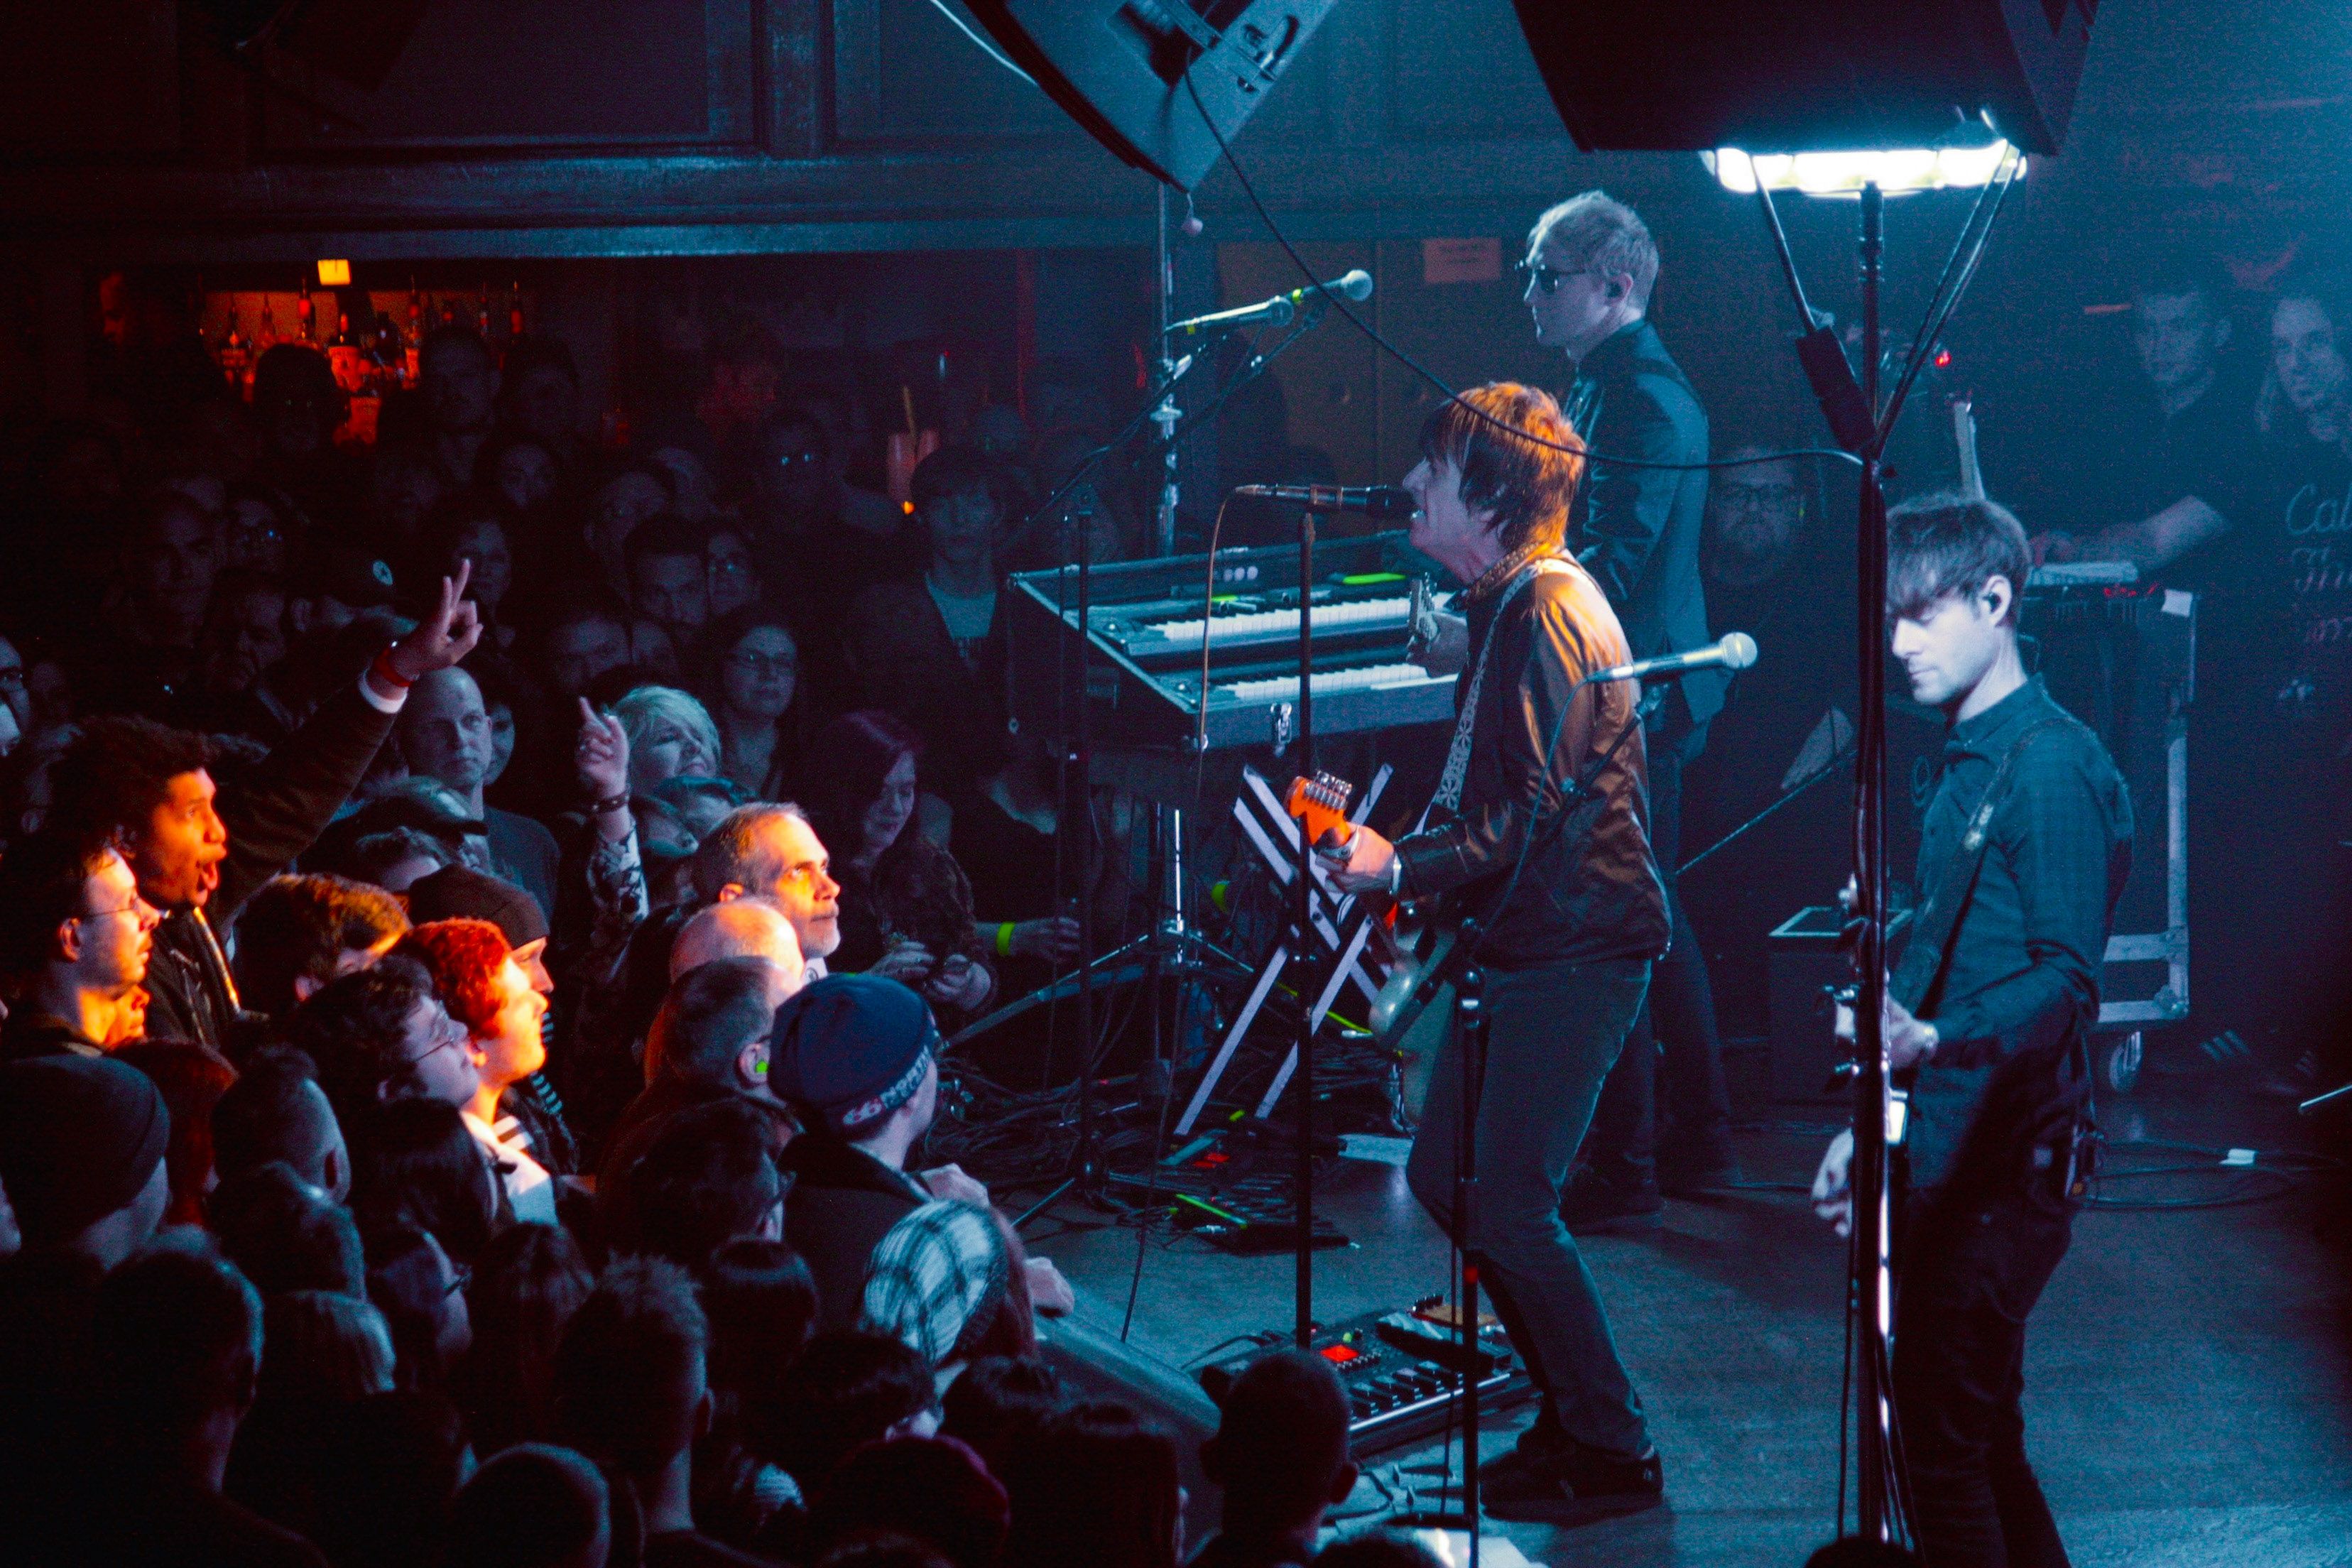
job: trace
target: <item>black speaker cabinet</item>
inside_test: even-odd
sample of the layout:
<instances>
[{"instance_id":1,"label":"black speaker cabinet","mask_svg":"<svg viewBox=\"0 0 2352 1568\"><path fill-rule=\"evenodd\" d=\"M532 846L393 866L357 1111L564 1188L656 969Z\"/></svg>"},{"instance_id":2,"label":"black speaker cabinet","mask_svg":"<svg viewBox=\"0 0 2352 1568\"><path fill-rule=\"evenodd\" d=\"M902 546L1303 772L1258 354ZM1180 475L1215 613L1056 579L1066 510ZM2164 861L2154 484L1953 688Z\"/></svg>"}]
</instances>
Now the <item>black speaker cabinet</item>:
<instances>
[{"instance_id":1,"label":"black speaker cabinet","mask_svg":"<svg viewBox=\"0 0 2352 1568\"><path fill-rule=\"evenodd\" d=\"M1229 142L1255 111L1335 0L970 0L972 13L1050 96L1097 141L1128 163L1188 191L1205 176L1219 157L1218 136Z\"/></svg>"},{"instance_id":2,"label":"black speaker cabinet","mask_svg":"<svg viewBox=\"0 0 2352 1568\"><path fill-rule=\"evenodd\" d=\"M1520 21L1558 109L1576 142L1587 151L1700 151L1727 146L1772 152L1933 146L1964 121L1988 115L2003 136L2031 153L2054 154L2066 132L2097 0L1943 0L1936 5L1879 0L1515 0Z\"/></svg>"}]
</instances>

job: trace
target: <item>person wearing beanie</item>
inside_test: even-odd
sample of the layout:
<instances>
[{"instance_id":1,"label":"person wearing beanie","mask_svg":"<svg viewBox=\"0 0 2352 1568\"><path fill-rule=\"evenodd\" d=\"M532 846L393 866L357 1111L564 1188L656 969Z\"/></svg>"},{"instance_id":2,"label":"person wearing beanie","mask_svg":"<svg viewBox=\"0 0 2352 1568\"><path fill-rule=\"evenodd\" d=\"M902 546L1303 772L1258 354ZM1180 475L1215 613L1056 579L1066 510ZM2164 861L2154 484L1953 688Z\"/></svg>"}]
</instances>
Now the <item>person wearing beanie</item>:
<instances>
[{"instance_id":1,"label":"person wearing beanie","mask_svg":"<svg viewBox=\"0 0 2352 1568\"><path fill-rule=\"evenodd\" d=\"M778 1163L795 1182L786 1206L786 1239L806 1260L818 1288L821 1328L847 1330L859 1324L873 1254L896 1225L924 1205L943 1200L991 1206L986 1188L953 1164L909 1175L906 1160L934 1121L939 1095L938 1030L925 1000L900 983L863 973L819 978L779 1007L771 1043L770 1088L799 1112L809 1131L785 1148ZM1047 1260L1032 1258L1025 1276L1033 1299L1043 1310L1067 1310L1073 1302L1067 1284Z\"/></svg>"},{"instance_id":2,"label":"person wearing beanie","mask_svg":"<svg viewBox=\"0 0 2352 1568\"><path fill-rule=\"evenodd\" d=\"M47 1518L59 1484L71 1478L67 1438L85 1391L78 1374L100 1280L153 1237L171 1197L165 1163L170 1119L160 1091L145 1075L120 1062L62 1054L0 1067L0 1177L21 1229L21 1250L0 1262L0 1519L7 1519L16 1562L40 1560L24 1535L26 1521Z\"/></svg>"},{"instance_id":3,"label":"person wearing beanie","mask_svg":"<svg viewBox=\"0 0 2352 1568\"><path fill-rule=\"evenodd\" d=\"M0 1068L0 1178L16 1214L25 1253L77 1252L110 1270L153 1237L170 1198L164 1161L171 1122L161 1091L147 1076L118 1061L57 1055Z\"/></svg>"}]
</instances>

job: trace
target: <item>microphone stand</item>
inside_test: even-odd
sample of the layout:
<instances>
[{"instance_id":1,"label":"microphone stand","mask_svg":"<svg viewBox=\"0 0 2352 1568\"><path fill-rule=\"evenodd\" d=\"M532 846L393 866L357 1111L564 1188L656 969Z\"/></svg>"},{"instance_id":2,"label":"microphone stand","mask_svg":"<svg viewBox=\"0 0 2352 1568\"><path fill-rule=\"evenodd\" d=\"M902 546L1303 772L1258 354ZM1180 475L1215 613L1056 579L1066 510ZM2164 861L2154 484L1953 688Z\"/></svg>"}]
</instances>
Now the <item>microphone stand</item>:
<instances>
[{"instance_id":1,"label":"microphone stand","mask_svg":"<svg viewBox=\"0 0 2352 1568\"><path fill-rule=\"evenodd\" d=\"M1095 1066L1093 983L1103 960L1097 953L1090 889L1093 860L1091 724L1086 681L1091 650L1091 526L1081 525L1076 543L1076 585L1079 651L1075 699L1066 683L1061 695L1066 704L1075 700L1076 713L1064 710L1072 748L1064 760L1077 769L1084 819L1079 858L1079 964L1076 972L1078 1026L1077 1142L1061 1191L1075 1186L1090 1203L1100 1200L1102 1173L1093 1088ZM1173 387L1203 360L1202 350L1162 364L1164 373L1139 411L1107 443L1086 457L1058 486L1007 534L1008 550L1056 511L1113 452L1119 450L1149 424L1160 423L1162 445L1171 457L1176 446L1213 416L1230 398L1265 373L1271 363L1323 319L1324 310L1312 308L1272 349L1255 355L1200 410L1180 425L1171 417ZM1066 627L1069 623L1071 573L1066 567L1058 574L1056 611ZM1171 934L1181 942L1191 939L1190 925L1180 918ZM1302 601L1302 660L1307 657ZM1302 670L1302 711L1307 699Z\"/></svg>"}]
</instances>

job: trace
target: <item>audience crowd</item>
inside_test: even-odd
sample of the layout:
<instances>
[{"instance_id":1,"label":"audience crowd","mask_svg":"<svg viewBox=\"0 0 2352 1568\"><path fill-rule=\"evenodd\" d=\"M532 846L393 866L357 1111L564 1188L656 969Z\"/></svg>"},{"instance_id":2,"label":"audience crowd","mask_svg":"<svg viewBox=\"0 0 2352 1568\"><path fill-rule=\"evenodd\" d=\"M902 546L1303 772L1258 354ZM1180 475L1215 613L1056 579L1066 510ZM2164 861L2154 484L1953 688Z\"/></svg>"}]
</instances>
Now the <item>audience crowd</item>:
<instances>
[{"instance_id":1,"label":"audience crowd","mask_svg":"<svg viewBox=\"0 0 2352 1568\"><path fill-rule=\"evenodd\" d=\"M1034 747L1013 744L1002 710L1004 572L1024 562L1006 516L1059 477L1013 440L939 449L914 471L907 507L854 481L837 400L715 400L698 438L601 457L579 438L579 380L562 343L443 327L424 343L418 388L383 406L372 447L337 442L345 403L322 355L294 344L264 354L247 403L199 366L150 365L127 417L50 433L0 616L0 1522L10 1562L128 1564L1003 1564L1172 1566L1185 1559L1176 1442L1137 1411L1066 1394L1039 1343L1038 1320L1075 1306L1059 1271L1027 1252L979 1180L919 1157L940 1102L940 1037L1069 960L1076 935L1052 868L1060 800ZM1347 1490L1345 1405L1327 1367L1305 1361L1244 1424L1220 1561L1308 1562L1324 1501Z\"/></svg>"}]
</instances>

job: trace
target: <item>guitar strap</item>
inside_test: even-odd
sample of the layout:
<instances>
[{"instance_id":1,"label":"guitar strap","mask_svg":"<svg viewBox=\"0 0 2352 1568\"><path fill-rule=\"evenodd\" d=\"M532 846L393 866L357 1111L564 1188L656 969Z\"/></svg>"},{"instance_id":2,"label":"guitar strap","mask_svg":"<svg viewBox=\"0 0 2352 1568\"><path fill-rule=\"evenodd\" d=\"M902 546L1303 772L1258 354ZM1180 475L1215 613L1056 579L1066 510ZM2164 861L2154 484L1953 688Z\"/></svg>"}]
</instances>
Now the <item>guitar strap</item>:
<instances>
[{"instance_id":1,"label":"guitar strap","mask_svg":"<svg viewBox=\"0 0 2352 1568\"><path fill-rule=\"evenodd\" d=\"M2063 727L2068 720L2046 717L2029 727L2003 755L1970 817L1965 833L1915 921L1902 957L1888 982L1888 993L1907 1010L1916 1011L1948 962L1950 945L1961 914L1971 897L1989 843L1990 823L2012 783L2017 763L2032 742L2044 731Z\"/></svg>"},{"instance_id":2,"label":"guitar strap","mask_svg":"<svg viewBox=\"0 0 2352 1568\"><path fill-rule=\"evenodd\" d=\"M1456 725L1437 788L1414 831L1421 832L1435 811L1441 807L1449 814L1458 812L1464 789L1483 679L1490 658L1503 613L1538 575L1569 570L1566 563L1546 555L1530 562L1509 584L1496 605L1457 717Z\"/></svg>"}]
</instances>

